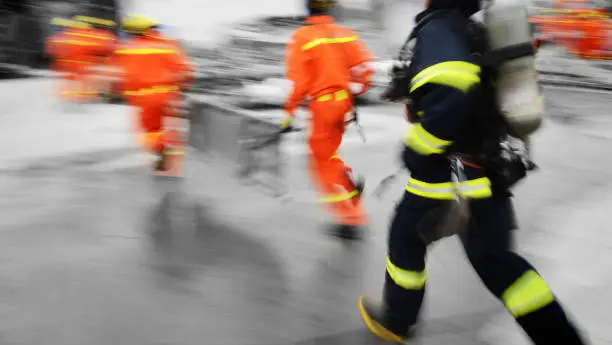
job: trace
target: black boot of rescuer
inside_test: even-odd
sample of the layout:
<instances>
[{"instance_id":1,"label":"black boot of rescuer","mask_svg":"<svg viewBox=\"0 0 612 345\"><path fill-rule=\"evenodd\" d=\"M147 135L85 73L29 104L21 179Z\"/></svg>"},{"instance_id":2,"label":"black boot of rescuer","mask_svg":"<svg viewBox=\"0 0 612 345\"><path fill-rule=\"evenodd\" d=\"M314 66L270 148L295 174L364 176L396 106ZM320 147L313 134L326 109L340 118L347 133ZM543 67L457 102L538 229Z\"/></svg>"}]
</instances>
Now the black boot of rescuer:
<instances>
[{"instance_id":1,"label":"black boot of rescuer","mask_svg":"<svg viewBox=\"0 0 612 345\"><path fill-rule=\"evenodd\" d=\"M156 171L167 171L168 169L167 155L163 151L157 154L158 158L157 159L154 163L153 166L153 170Z\"/></svg>"},{"instance_id":2,"label":"black boot of rescuer","mask_svg":"<svg viewBox=\"0 0 612 345\"><path fill-rule=\"evenodd\" d=\"M363 240L363 231L360 227L352 225L338 224L334 224L329 226L327 230L327 234L332 237L344 240L352 241Z\"/></svg>"},{"instance_id":3,"label":"black boot of rescuer","mask_svg":"<svg viewBox=\"0 0 612 345\"><path fill-rule=\"evenodd\" d=\"M380 339L387 342L403 343L414 337L414 332L411 328L404 332L395 331L388 323L385 319L384 308L380 303L377 303L365 296L360 296L358 303L358 308L363 321L365 325L371 333Z\"/></svg>"}]
</instances>

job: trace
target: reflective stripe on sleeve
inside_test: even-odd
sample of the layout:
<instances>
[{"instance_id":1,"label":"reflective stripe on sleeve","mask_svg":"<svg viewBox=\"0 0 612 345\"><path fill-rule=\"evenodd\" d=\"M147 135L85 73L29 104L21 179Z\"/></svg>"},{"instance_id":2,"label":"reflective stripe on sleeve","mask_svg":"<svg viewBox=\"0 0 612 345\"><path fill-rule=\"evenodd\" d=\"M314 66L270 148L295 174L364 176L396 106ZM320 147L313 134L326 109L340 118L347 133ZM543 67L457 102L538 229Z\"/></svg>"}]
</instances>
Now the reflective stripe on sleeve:
<instances>
[{"instance_id":1,"label":"reflective stripe on sleeve","mask_svg":"<svg viewBox=\"0 0 612 345\"><path fill-rule=\"evenodd\" d=\"M446 148L447 147L452 144L452 142L438 138L424 129L420 123L418 123L410 127L405 136L404 141L407 146L417 153L424 156L443 153Z\"/></svg>"},{"instance_id":2,"label":"reflective stripe on sleeve","mask_svg":"<svg viewBox=\"0 0 612 345\"><path fill-rule=\"evenodd\" d=\"M452 87L466 93L471 87L480 82L480 78L479 76L481 69L479 66L467 62L459 61L449 61L436 64L425 69L416 75L411 81L411 87L410 92L413 92L422 86L429 83L433 83Z\"/></svg>"}]
</instances>

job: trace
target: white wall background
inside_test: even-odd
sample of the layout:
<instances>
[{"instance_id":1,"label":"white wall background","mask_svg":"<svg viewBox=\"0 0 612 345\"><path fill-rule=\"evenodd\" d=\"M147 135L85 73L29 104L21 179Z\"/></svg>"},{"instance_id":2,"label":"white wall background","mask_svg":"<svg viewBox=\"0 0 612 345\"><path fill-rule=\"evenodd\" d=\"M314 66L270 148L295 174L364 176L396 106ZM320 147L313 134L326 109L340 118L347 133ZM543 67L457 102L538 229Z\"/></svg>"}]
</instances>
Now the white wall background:
<instances>
[{"instance_id":1,"label":"white wall background","mask_svg":"<svg viewBox=\"0 0 612 345\"><path fill-rule=\"evenodd\" d=\"M305 0L126 0L123 5L127 13L136 12L153 16L170 26L174 32L182 38L196 42L208 43L217 41L221 37L223 26L237 21L260 16L289 15L303 15L305 11ZM369 8L371 0L339 0L342 5L364 9Z\"/></svg>"}]
</instances>

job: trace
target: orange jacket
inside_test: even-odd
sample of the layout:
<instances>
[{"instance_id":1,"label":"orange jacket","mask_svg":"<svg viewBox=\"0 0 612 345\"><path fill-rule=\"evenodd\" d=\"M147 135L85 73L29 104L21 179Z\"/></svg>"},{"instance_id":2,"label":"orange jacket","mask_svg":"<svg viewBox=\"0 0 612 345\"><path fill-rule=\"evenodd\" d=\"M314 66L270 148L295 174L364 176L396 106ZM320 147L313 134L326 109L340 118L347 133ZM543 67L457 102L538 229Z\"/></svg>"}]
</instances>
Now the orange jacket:
<instances>
[{"instance_id":1,"label":"orange jacket","mask_svg":"<svg viewBox=\"0 0 612 345\"><path fill-rule=\"evenodd\" d=\"M177 50L178 54L182 55L183 59L188 62L188 55L183 49L179 40L165 36L157 30L150 30L144 34L154 39L156 39L169 44L174 45ZM187 83L193 81L193 71L194 73L193 67L189 65L185 66L189 69L185 71L184 75L185 77L184 82Z\"/></svg>"},{"instance_id":2,"label":"orange jacket","mask_svg":"<svg viewBox=\"0 0 612 345\"><path fill-rule=\"evenodd\" d=\"M293 90L283 109L292 116L300 102L308 96L314 98L338 90L350 90L350 82L357 82L365 85L364 93L369 86L371 74L367 68L363 69L358 68L373 60L373 57L354 31L339 25L329 16L312 16L306 19L307 25L296 30L292 36L286 52L287 78L293 82ZM358 73L352 72L359 69Z\"/></svg>"},{"instance_id":3,"label":"orange jacket","mask_svg":"<svg viewBox=\"0 0 612 345\"><path fill-rule=\"evenodd\" d=\"M113 50L116 43L116 39L113 34L103 30L93 29L69 28L47 39L47 53L52 57L56 59L87 63L96 63L100 61L100 57L109 55Z\"/></svg>"},{"instance_id":4,"label":"orange jacket","mask_svg":"<svg viewBox=\"0 0 612 345\"><path fill-rule=\"evenodd\" d=\"M163 41L156 38L145 36L135 36L120 44L108 61L109 65L117 68L121 82L122 89L134 95L145 94L154 90L161 92L173 89L188 80L192 71L188 58L177 48L175 44Z\"/></svg>"}]
</instances>

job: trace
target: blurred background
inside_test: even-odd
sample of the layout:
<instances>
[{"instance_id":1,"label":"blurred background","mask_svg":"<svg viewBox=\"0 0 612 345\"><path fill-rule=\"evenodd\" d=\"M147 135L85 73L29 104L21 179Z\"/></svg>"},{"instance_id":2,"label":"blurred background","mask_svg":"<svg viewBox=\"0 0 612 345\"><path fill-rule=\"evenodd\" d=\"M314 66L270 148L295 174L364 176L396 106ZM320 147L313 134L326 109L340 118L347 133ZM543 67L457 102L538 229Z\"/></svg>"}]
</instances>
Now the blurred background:
<instances>
[{"instance_id":1,"label":"blurred background","mask_svg":"<svg viewBox=\"0 0 612 345\"><path fill-rule=\"evenodd\" d=\"M360 293L380 294L384 275L388 223L408 176L398 177L381 200L370 195L380 180L397 170L401 136L407 127L401 106L381 102L379 95L388 81L388 67L413 25L413 16L424 7L419 0L340 0L333 14L342 23L356 30L376 55L375 87L357 100L367 142L350 126L341 149L345 160L368 179L365 203L372 220L366 243L348 247L327 238L321 230L327 221L308 179L304 133L293 133L257 151L245 150L240 140L276 132L288 92L283 53L292 31L301 25L305 12L302 0L70 0L0 0L0 219L0 344L56 345L123 344L298 345L377 344L363 329L355 304ZM548 110L543 128L533 137L534 158L540 168L517 187L515 201L521 229L516 234L519 251L535 265L593 344L612 344L612 222L608 214L612 204L612 25L610 0L559 0L528 2L532 32L541 43L535 60ZM151 157L139 148L134 132L136 111L126 105L110 80L100 76L98 97L84 104L71 104L57 99L57 75L45 50L45 40L63 29L52 20L82 15L116 21L131 13L150 15L160 21L164 34L179 41L196 68L196 78L178 106L188 117L179 125L188 132L189 146L183 179L157 179L149 173ZM455 237L433 246L428 263L429 280L421 344L470 344L520 345L529 343L502 306L482 288ZM304 125L306 110L298 113L297 125ZM116 26L109 30L124 38Z\"/></svg>"}]
</instances>

